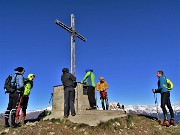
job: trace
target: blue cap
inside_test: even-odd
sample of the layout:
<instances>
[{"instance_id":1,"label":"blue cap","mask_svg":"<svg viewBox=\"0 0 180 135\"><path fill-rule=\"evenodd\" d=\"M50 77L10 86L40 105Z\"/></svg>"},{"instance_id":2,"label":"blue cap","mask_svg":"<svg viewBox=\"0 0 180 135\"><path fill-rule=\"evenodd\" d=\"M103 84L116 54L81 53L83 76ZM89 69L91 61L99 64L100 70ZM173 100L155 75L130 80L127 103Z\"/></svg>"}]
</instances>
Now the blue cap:
<instances>
[{"instance_id":1,"label":"blue cap","mask_svg":"<svg viewBox=\"0 0 180 135\"><path fill-rule=\"evenodd\" d=\"M94 72L92 71L94 70L89 68L85 70L86 73L90 71Z\"/></svg>"}]
</instances>

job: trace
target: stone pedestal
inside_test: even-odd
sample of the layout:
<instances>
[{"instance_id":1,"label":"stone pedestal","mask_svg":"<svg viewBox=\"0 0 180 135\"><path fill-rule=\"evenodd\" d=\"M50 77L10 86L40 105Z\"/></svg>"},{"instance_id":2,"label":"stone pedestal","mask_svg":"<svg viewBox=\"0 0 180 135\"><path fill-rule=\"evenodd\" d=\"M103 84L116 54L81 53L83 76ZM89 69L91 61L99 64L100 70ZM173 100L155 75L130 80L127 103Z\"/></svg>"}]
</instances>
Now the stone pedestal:
<instances>
[{"instance_id":1,"label":"stone pedestal","mask_svg":"<svg viewBox=\"0 0 180 135\"><path fill-rule=\"evenodd\" d=\"M87 93L87 88L82 86L84 85L80 83L78 83L76 88L75 91L75 108L76 114L79 114L84 110L89 107L89 103ZM52 107L52 115L53 113L56 114L63 114L64 110L64 87L61 85L57 86L54 86L53 94Z\"/></svg>"}]
</instances>

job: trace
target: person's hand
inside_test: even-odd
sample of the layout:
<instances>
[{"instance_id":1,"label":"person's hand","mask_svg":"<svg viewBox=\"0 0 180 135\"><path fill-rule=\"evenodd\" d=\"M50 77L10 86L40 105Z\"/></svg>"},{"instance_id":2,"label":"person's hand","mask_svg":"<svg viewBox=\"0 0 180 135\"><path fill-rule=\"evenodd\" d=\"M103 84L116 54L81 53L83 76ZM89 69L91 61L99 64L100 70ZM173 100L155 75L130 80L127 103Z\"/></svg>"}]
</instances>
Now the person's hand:
<instances>
[{"instance_id":1,"label":"person's hand","mask_svg":"<svg viewBox=\"0 0 180 135\"><path fill-rule=\"evenodd\" d=\"M155 89L152 89L152 92L155 93Z\"/></svg>"}]
</instances>

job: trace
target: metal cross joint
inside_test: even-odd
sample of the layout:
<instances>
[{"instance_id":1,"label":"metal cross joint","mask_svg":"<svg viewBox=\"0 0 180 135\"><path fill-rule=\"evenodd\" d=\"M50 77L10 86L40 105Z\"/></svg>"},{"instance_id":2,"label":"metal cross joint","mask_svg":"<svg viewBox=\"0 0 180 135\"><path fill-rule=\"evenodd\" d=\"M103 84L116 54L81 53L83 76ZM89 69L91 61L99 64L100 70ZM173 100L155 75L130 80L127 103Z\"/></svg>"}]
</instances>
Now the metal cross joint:
<instances>
[{"instance_id":1,"label":"metal cross joint","mask_svg":"<svg viewBox=\"0 0 180 135\"><path fill-rule=\"evenodd\" d=\"M70 34L74 37L75 37L77 32L76 31L72 29L70 32Z\"/></svg>"}]
</instances>

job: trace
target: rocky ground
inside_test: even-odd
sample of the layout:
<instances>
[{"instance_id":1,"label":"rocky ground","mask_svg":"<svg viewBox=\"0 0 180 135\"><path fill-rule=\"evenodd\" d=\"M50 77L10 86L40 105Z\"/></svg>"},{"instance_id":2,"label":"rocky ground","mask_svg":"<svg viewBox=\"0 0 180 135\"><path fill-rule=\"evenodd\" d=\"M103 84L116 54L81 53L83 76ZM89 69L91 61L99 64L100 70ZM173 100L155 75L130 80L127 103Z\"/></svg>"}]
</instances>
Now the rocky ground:
<instances>
[{"instance_id":1,"label":"rocky ground","mask_svg":"<svg viewBox=\"0 0 180 135\"><path fill-rule=\"evenodd\" d=\"M173 126L169 127L165 127L158 124L157 121L148 118L143 116L133 115L127 115L127 116L119 118L112 119L108 121L104 122L100 122L97 126L91 126L81 123L74 123L67 119L57 119L53 118L51 119L47 119L43 121L28 123L17 128L4 128L2 124L0 127L0 134L3 135L55 135L120 135L171 135L180 135L180 125Z\"/></svg>"},{"instance_id":2,"label":"rocky ground","mask_svg":"<svg viewBox=\"0 0 180 135\"><path fill-rule=\"evenodd\" d=\"M105 122L111 119L117 118L119 117L123 117L128 116L123 112L125 111L115 110L85 110L81 111L78 111L78 114L74 117L70 115L68 118L71 122L76 123L82 123L86 124L90 126L96 126L101 122ZM49 119L56 118L56 119L58 118L62 119L63 117L63 112L53 112L52 114L44 118L44 120Z\"/></svg>"}]
</instances>

